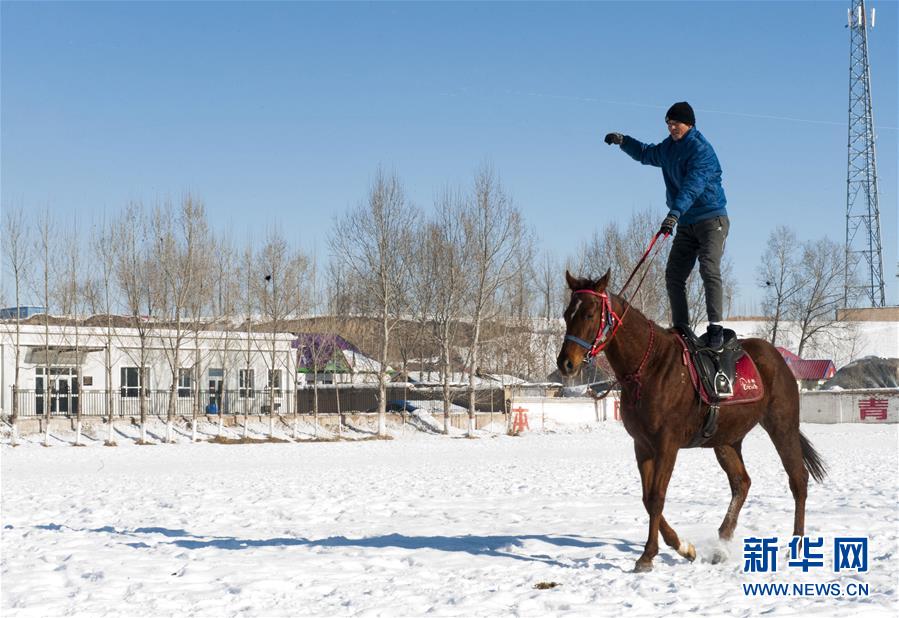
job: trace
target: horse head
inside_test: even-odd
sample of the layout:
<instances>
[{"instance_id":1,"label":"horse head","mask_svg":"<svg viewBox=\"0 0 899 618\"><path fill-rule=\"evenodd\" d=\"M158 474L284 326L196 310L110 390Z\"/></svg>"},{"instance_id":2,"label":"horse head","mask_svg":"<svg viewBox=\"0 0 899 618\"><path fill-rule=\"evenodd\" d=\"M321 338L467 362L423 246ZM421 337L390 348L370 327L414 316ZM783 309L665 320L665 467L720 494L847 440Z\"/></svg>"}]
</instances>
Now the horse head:
<instances>
[{"instance_id":1,"label":"horse head","mask_svg":"<svg viewBox=\"0 0 899 618\"><path fill-rule=\"evenodd\" d=\"M607 291L607 287L610 276L610 269L598 280L574 277L566 269L566 278L568 286L572 293L570 301L564 315L566 326L565 338L557 360L557 365L561 375L567 377L574 375L580 371L584 364L598 354L609 342L622 321L612 308Z\"/></svg>"}]
</instances>

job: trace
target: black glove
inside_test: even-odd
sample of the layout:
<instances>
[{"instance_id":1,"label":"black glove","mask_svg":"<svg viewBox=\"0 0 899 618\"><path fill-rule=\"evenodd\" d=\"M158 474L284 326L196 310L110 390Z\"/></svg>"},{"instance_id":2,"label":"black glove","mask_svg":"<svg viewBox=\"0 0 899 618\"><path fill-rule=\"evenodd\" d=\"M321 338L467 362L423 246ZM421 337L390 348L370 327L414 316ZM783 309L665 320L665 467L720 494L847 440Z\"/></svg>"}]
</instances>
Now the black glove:
<instances>
[{"instance_id":1,"label":"black glove","mask_svg":"<svg viewBox=\"0 0 899 618\"><path fill-rule=\"evenodd\" d=\"M623 141L624 135L620 133L608 133L604 139L605 143L609 145L620 145Z\"/></svg>"},{"instance_id":2,"label":"black glove","mask_svg":"<svg viewBox=\"0 0 899 618\"><path fill-rule=\"evenodd\" d=\"M663 221L659 230L659 234L669 235L673 233L673 230L678 221L678 217L672 214L668 214Z\"/></svg>"}]
</instances>

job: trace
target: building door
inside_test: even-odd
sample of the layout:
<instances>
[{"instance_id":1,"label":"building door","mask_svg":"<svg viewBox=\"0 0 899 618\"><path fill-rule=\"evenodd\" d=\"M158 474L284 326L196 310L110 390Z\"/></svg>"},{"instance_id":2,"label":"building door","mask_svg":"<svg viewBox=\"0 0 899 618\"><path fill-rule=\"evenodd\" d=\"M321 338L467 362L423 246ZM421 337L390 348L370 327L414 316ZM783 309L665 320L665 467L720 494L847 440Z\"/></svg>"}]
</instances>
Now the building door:
<instances>
[{"instance_id":1,"label":"building door","mask_svg":"<svg viewBox=\"0 0 899 618\"><path fill-rule=\"evenodd\" d=\"M51 367L46 372L44 367L36 368L35 393L35 412L39 415L43 415L48 407L51 414L59 414L64 415L77 414L78 406L79 389L77 372L74 367ZM45 390L45 385L49 385L49 392Z\"/></svg>"},{"instance_id":2,"label":"building door","mask_svg":"<svg viewBox=\"0 0 899 618\"><path fill-rule=\"evenodd\" d=\"M214 405L216 412L223 413L223 396L224 376L223 369L219 368L211 368L207 371L209 376L208 383L208 399L207 412L211 412Z\"/></svg>"}]
</instances>

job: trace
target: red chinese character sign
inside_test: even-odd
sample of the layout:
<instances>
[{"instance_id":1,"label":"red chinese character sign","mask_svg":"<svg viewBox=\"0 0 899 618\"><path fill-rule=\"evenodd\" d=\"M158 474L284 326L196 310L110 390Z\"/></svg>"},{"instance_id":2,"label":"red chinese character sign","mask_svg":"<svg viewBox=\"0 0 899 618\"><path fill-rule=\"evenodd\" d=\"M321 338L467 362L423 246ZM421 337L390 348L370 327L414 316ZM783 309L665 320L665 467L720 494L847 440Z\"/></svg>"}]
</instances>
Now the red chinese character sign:
<instances>
[{"instance_id":1,"label":"red chinese character sign","mask_svg":"<svg viewBox=\"0 0 899 618\"><path fill-rule=\"evenodd\" d=\"M867 399L860 399L858 403L860 418L863 421L869 420L887 421L889 400L872 397Z\"/></svg>"},{"instance_id":2,"label":"red chinese character sign","mask_svg":"<svg viewBox=\"0 0 899 618\"><path fill-rule=\"evenodd\" d=\"M528 408L518 407L511 410L514 414L513 418L512 433L519 433L526 429L530 429L528 422Z\"/></svg>"}]
</instances>

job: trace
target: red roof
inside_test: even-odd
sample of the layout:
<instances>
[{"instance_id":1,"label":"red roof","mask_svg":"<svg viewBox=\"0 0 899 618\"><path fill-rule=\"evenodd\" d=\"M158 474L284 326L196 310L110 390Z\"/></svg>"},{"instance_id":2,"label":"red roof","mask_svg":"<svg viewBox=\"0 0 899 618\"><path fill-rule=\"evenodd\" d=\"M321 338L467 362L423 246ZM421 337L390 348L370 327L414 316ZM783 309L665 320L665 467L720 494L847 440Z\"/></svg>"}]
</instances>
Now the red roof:
<instances>
[{"instance_id":1,"label":"red roof","mask_svg":"<svg viewBox=\"0 0 899 618\"><path fill-rule=\"evenodd\" d=\"M833 361L829 360L809 360L803 359L783 348L778 347L778 349L797 380L819 380L830 379L835 375L836 371Z\"/></svg>"}]
</instances>

